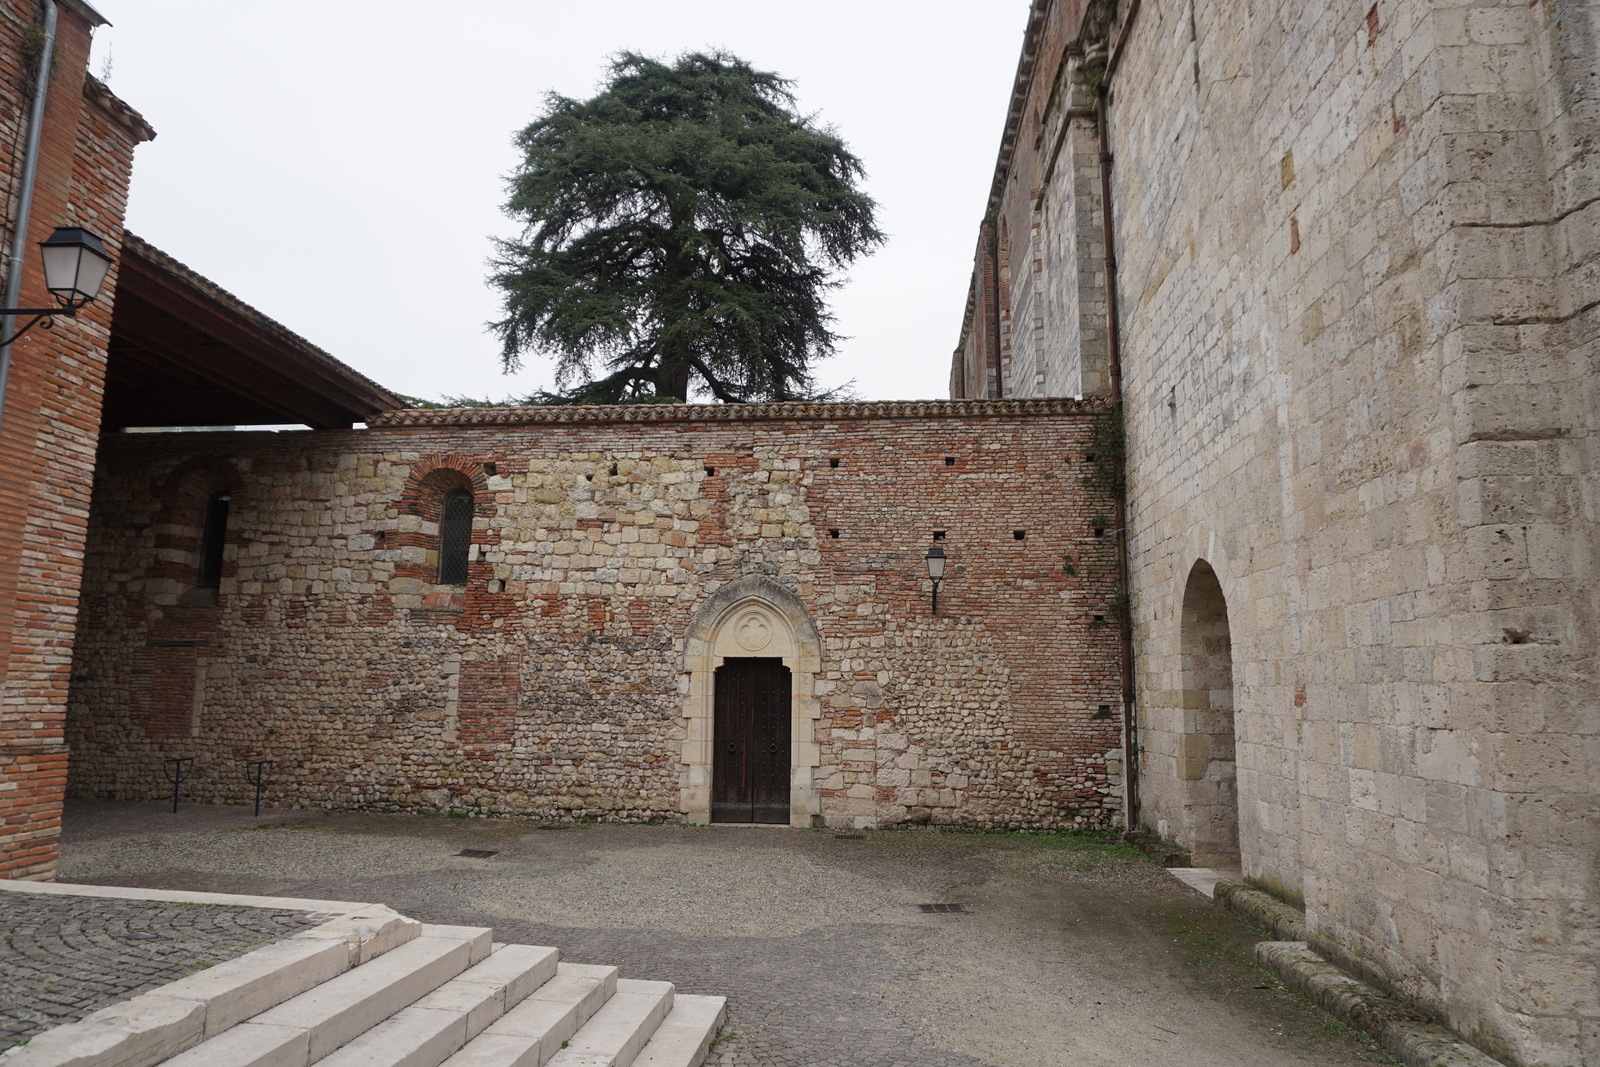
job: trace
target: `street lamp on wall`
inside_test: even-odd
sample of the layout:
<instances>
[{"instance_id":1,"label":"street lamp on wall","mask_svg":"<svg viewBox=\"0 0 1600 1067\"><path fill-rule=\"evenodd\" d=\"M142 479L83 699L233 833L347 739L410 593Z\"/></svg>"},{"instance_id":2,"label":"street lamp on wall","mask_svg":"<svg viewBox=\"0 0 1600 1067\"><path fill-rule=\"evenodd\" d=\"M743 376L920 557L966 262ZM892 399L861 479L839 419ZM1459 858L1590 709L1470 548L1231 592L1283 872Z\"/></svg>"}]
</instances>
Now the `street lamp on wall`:
<instances>
[{"instance_id":1,"label":"street lamp on wall","mask_svg":"<svg viewBox=\"0 0 1600 1067\"><path fill-rule=\"evenodd\" d=\"M100 237L81 227L59 227L40 245L44 268L46 287L59 303L56 308L30 308L0 309L0 316L33 315L33 319L12 335L6 345L40 322L49 329L56 315L75 317L80 308L97 297L109 270L111 259Z\"/></svg>"},{"instance_id":2,"label":"street lamp on wall","mask_svg":"<svg viewBox=\"0 0 1600 1067\"><path fill-rule=\"evenodd\" d=\"M936 544L931 546L925 558L928 574L932 584L932 614L937 616L937 602L939 585L944 576L947 558L943 548Z\"/></svg>"}]
</instances>

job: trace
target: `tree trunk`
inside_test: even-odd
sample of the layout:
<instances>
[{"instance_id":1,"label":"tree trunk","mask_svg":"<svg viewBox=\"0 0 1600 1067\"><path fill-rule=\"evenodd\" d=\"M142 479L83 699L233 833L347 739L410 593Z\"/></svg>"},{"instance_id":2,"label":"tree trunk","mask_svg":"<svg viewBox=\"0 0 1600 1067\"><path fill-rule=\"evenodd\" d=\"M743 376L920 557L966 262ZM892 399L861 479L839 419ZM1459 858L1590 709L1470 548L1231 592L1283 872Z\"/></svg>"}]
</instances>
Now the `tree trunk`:
<instances>
[{"instance_id":1,"label":"tree trunk","mask_svg":"<svg viewBox=\"0 0 1600 1067\"><path fill-rule=\"evenodd\" d=\"M686 403L689 399L690 378L692 369L686 357L664 354L656 376L656 389L657 397L672 397Z\"/></svg>"}]
</instances>

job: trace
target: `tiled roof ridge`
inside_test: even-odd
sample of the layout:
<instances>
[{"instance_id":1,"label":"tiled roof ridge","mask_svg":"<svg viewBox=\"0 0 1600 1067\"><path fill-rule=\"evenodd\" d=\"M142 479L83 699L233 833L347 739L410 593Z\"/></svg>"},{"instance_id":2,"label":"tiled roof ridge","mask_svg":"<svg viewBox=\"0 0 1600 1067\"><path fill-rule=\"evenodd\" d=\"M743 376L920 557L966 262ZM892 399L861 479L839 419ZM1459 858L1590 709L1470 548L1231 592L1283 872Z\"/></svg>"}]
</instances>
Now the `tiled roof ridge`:
<instances>
[{"instance_id":1,"label":"tiled roof ridge","mask_svg":"<svg viewBox=\"0 0 1600 1067\"><path fill-rule=\"evenodd\" d=\"M648 404L499 407L415 408L381 413L366 420L369 427L408 427L615 422L714 422L793 419L824 420L867 418L915 418L938 417L1087 415L1111 412L1111 402L1103 397L1052 398L830 402L781 402L734 404Z\"/></svg>"},{"instance_id":2,"label":"tiled roof ridge","mask_svg":"<svg viewBox=\"0 0 1600 1067\"><path fill-rule=\"evenodd\" d=\"M362 374L269 316L253 307L204 276L130 231L123 231L123 250L137 255L176 276L280 341L296 349L319 364L327 371L345 379L348 383L399 400L399 395Z\"/></svg>"}]
</instances>

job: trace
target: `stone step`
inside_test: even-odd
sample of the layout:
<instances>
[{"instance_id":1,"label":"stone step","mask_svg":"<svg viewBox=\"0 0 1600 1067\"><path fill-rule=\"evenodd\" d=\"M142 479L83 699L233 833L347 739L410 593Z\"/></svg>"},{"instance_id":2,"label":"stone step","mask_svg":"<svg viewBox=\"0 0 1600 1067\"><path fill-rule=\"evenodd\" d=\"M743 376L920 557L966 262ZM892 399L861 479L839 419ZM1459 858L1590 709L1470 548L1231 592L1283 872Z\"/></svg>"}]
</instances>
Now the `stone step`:
<instances>
[{"instance_id":1,"label":"stone step","mask_svg":"<svg viewBox=\"0 0 1600 1067\"><path fill-rule=\"evenodd\" d=\"M556 974L559 954L556 949L530 946L504 946L486 959L350 1041L319 1062L324 1067L435 1067Z\"/></svg>"},{"instance_id":2,"label":"stone step","mask_svg":"<svg viewBox=\"0 0 1600 1067\"><path fill-rule=\"evenodd\" d=\"M615 993L548 1063L552 1067L631 1067L643 1047L673 1008L675 991L672 983L634 980L617 980Z\"/></svg>"},{"instance_id":3,"label":"stone step","mask_svg":"<svg viewBox=\"0 0 1600 1067\"><path fill-rule=\"evenodd\" d=\"M368 905L323 924L101 1010L81 1020L46 1031L0 1057L7 1067L151 1067L226 1032L243 1020L262 1013L418 937L423 925L380 905Z\"/></svg>"},{"instance_id":4,"label":"stone step","mask_svg":"<svg viewBox=\"0 0 1600 1067\"><path fill-rule=\"evenodd\" d=\"M446 1067L536 1067L549 1061L614 994L618 984L616 967L560 963L554 976L444 1062Z\"/></svg>"},{"instance_id":5,"label":"stone step","mask_svg":"<svg viewBox=\"0 0 1600 1067\"><path fill-rule=\"evenodd\" d=\"M676 997L672 983L618 979L615 967L561 963L554 948L493 944L487 928L422 925L380 905L357 908L317 927L37 1036L28 1044L0 1055L2 1067L402 1067L699 1067L726 1013L722 997Z\"/></svg>"},{"instance_id":6,"label":"stone step","mask_svg":"<svg viewBox=\"0 0 1600 1067\"><path fill-rule=\"evenodd\" d=\"M435 990L488 955L491 931L482 928L422 926L420 936L242 1023L167 1061L170 1067L304 1067L318 1061Z\"/></svg>"},{"instance_id":7,"label":"stone step","mask_svg":"<svg viewBox=\"0 0 1600 1067\"><path fill-rule=\"evenodd\" d=\"M711 1044L726 1018L726 1001L725 997L676 994L672 1008L641 1051L632 1067L700 1067L709 1052Z\"/></svg>"}]
</instances>

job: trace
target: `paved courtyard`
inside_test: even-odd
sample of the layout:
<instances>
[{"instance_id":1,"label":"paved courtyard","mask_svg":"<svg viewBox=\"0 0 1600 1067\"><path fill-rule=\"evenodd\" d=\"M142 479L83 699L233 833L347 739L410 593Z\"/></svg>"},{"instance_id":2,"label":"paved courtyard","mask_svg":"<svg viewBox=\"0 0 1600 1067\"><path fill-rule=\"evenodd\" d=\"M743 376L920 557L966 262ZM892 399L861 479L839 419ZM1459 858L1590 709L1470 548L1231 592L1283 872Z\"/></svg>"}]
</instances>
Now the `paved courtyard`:
<instances>
[{"instance_id":1,"label":"paved courtyard","mask_svg":"<svg viewBox=\"0 0 1600 1067\"><path fill-rule=\"evenodd\" d=\"M1294 995L1247 961L1256 933L1122 844L1095 838L913 831L866 833L857 838L782 828L587 825L557 829L518 820L478 820L350 813L269 812L194 806L173 815L158 804L76 802L68 807L60 873L61 881L382 902L423 921L494 926L498 940L559 946L567 960L618 965L624 976L674 981L684 992L728 995L730 1023L710 1062L743 1067L1039 1067L1082 1064L1244 1067L1290 1064L1336 1065L1396 1062ZM920 905L953 903L966 913L925 913ZM461 857L463 849L494 851L490 858Z\"/></svg>"},{"instance_id":2,"label":"paved courtyard","mask_svg":"<svg viewBox=\"0 0 1600 1067\"><path fill-rule=\"evenodd\" d=\"M157 987L324 920L306 913L262 908L178 904L0 892L0 1050L51 1027L79 1019L113 1001Z\"/></svg>"}]
</instances>

